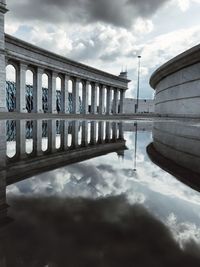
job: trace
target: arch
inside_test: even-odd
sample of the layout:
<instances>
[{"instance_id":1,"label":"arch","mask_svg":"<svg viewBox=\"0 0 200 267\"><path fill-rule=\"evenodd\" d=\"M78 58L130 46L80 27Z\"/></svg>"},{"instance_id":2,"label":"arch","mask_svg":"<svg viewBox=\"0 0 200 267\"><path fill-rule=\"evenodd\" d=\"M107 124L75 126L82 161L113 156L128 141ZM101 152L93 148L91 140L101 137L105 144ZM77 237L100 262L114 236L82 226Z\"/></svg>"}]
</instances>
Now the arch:
<instances>
[{"instance_id":1,"label":"arch","mask_svg":"<svg viewBox=\"0 0 200 267\"><path fill-rule=\"evenodd\" d=\"M33 151L33 121L26 121L26 129L25 150L26 154L31 154Z\"/></svg>"},{"instance_id":2,"label":"arch","mask_svg":"<svg viewBox=\"0 0 200 267\"><path fill-rule=\"evenodd\" d=\"M110 100L111 104L111 112L113 115L114 111L114 108L113 110L114 106L114 92L113 88L109 89L111 90L111 102Z\"/></svg>"},{"instance_id":3,"label":"arch","mask_svg":"<svg viewBox=\"0 0 200 267\"><path fill-rule=\"evenodd\" d=\"M48 122L47 120L43 120L42 123L42 139L41 146L41 150L44 152L48 151Z\"/></svg>"},{"instance_id":4,"label":"arch","mask_svg":"<svg viewBox=\"0 0 200 267\"><path fill-rule=\"evenodd\" d=\"M30 113L33 111L33 88L34 78L34 74L32 70L30 69L29 68L26 72L26 78L25 76L26 80L26 108L29 114Z\"/></svg>"},{"instance_id":5,"label":"arch","mask_svg":"<svg viewBox=\"0 0 200 267\"><path fill-rule=\"evenodd\" d=\"M68 112L71 113L73 112L72 98L73 84L73 80L71 77L68 81Z\"/></svg>"},{"instance_id":6,"label":"arch","mask_svg":"<svg viewBox=\"0 0 200 267\"><path fill-rule=\"evenodd\" d=\"M42 75L42 106L44 113L47 113L49 109L48 104L48 98L49 82L49 74L46 72L45 71Z\"/></svg>"},{"instance_id":7,"label":"arch","mask_svg":"<svg viewBox=\"0 0 200 267\"><path fill-rule=\"evenodd\" d=\"M92 92L92 88L91 84L89 84L88 91L88 113L91 113L91 106Z\"/></svg>"},{"instance_id":8,"label":"arch","mask_svg":"<svg viewBox=\"0 0 200 267\"><path fill-rule=\"evenodd\" d=\"M79 83L79 108L81 115L83 112L83 83L81 80Z\"/></svg>"},{"instance_id":9,"label":"arch","mask_svg":"<svg viewBox=\"0 0 200 267\"><path fill-rule=\"evenodd\" d=\"M101 87L97 86L97 113L99 113L100 97L100 88Z\"/></svg>"},{"instance_id":10,"label":"arch","mask_svg":"<svg viewBox=\"0 0 200 267\"><path fill-rule=\"evenodd\" d=\"M82 123L80 120L78 130L78 145L81 145L82 141Z\"/></svg>"},{"instance_id":11,"label":"arch","mask_svg":"<svg viewBox=\"0 0 200 267\"><path fill-rule=\"evenodd\" d=\"M55 146L57 150L61 148L61 121L60 120L56 120L56 137L54 138L56 138L55 142Z\"/></svg>"},{"instance_id":12,"label":"arch","mask_svg":"<svg viewBox=\"0 0 200 267\"><path fill-rule=\"evenodd\" d=\"M104 108L103 113L106 113L107 111L107 93L108 89L106 85L105 89L105 93L104 104Z\"/></svg>"},{"instance_id":13,"label":"arch","mask_svg":"<svg viewBox=\"0 0 200 267\"><path fill-rule=\"evenodd\" d=\"M56 107L57 113L60 113L62 109L61 102L61 96L62 84L62 80L60 76L57 76L56 81Z\"/></svg>"},{"instance_id":14,"label":"arch","mask_svg":"<svg viewBox=\"0 0 200 267\"><path fill-rule=\"evenodd\" d=\"M17 152L16 141L16 121L12 120L8 120L6 123L6 138L7 136L6 145L6 154L8 158L13 158L15 157Z\"/></svg>"},{"instance_id":15,"label":"arch","mask_svg":"<svg viewBox=\"0 0 200 267\"><path fill-rule=\"evenodd\" d=\"M17 69L17 65L14 63L9 63L6 67L6 102L7 108L9 112L13 112L16 108L16 85Z\"/></svg>"}]
</instances>

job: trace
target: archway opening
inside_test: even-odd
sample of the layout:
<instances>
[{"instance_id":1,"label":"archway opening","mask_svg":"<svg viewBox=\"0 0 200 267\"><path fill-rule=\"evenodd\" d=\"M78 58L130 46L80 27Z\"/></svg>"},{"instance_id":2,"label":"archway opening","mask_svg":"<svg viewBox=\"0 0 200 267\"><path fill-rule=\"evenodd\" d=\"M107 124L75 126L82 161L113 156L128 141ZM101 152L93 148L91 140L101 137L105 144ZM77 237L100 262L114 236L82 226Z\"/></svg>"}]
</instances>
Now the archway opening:
<instances>
[{"instance_id":1,"label":"archway opening","mask_svg":"<svg viewBox=\"0 0 200 267\"><path fill-rule=\"evenodd\" d=\"M61 107L62 109L61 104L61 93L62 81L60 77L58 76L56 79L56 109L59 114L61 111Z\"/></svg>"},{"instance_id":2,"label":"archway opening","mask_svg":"<svg viewBox=\"0 0 200 267\"><path fill-rule=\"evenodd\" d=\"M28 113L31 113L33 110L33 72L31 70L27 70L26 73L26 108Z\"/></svg>"},{"instance_id":3,"label":"archway opening","mask_svg":"<svg viewBox=\"0 0 200 267\"><path fill-rule=\"evenodd\" d=\"M7 108L9 112L13 112L16 108L16 69L13 64L8 64L6 68L6 102Z\"/></svg>"},{"instance_id":4,"label":"archway opening","mask_svg":"<svg viewBox=\"0 0 200 267\"><path fill-rule=\"evenodd\" d=\"M49 79L47 74L45 72L42 76L42 106L44 113L47 113L48 111L48 95L49 83Z\"/></svg>"},{"instance_id":5,"label":"archway opening","mask_svg":"<svg viewBox=\"0 0 200 267\"><path fill-rule=\"evenodd\" d=\"M70 79L68 82L68 112L71 113L73 112L73 99L72 95L73 85L73 81Z\"/></svg>"}]
</instances>

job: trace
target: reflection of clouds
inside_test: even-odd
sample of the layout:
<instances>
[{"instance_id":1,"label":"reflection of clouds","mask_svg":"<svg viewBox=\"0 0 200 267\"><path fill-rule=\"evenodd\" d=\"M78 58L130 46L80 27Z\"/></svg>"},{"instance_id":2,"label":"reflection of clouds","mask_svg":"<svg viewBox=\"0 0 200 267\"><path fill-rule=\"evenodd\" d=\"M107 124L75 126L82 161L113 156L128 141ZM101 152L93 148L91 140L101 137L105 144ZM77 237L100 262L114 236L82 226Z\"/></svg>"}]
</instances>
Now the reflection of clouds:
<instances>
[{"instance_id":1,"label":"reflection of clouds","mask_svg":"<svg viewBox=\"0 0 200 267\"><path fill-rule=\"evenodd\" d=\"M75 164L46 173L41 174L35 177L7 187L8 197L18 195L30 196L34 195L39 196L80 197L95 199L99 197L116 196L124 194L130 203L141 203L153 214L163 221L173 212L181 222L187 222L195 227L199 227L200 202L199 193L183 184L151 162L146 155L146 147L151 141L151 133L139 133L138 132L137 166L137 171L133 172L134 160L134 133L126 133L125 137L127 144L129 150L125 151L125 159L120 161L116 153L113 153L86 161L81 163ZM184 236L188 241L193 234L192 231L187 231L188 235ZM168 226L174 228L169 223Z\"/></svg>"},{"instance_id":2,"label":"reflection of clouds","mask_svg":"<svg viewBox=\"0 0 200 267\"><path fill-rule=\"evenodd\" d=\"M6 230L5 235L5 239L0 241L4 248L4 252L9 266L100 266L113 266L117 267L126 266L136 266L140 267L145 266L173 266L199 266L199 255L192 250L192 244L188 243L186 249L182 250L165 225L152 215L142 205L130 205L122 195L116 197L98 198L94 200L85 198L59 198L55 197L39 198L14 198L10 199L10 214L15 220Z\"/></svg>"},{"instance_id":3,"label":"reflection of clouds","mask_svg":"<svg viewBox=\"0 0 200 267\"><path fill-rule=\"evenodd\" d=\"M180 244L181 248L186 249L188 246L188 242L192 246L193 250L199 250L200 246L200 228L196 226L196 224L188 222L177 222L177 220L176 216L172 213L168 216L166 224L170 229L174 237L179 244Z\"/></svg>"}]
</instances>

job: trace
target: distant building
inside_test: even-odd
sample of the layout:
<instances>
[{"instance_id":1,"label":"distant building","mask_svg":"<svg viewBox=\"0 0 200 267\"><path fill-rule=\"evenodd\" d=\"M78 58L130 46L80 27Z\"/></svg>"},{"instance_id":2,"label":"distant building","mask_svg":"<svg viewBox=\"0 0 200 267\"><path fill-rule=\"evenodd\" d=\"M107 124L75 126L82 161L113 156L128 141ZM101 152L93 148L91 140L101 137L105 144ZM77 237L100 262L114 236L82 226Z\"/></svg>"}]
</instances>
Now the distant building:
<instances>
[{"instance_id":1,"label":"distant building","mask_svg":"<svg viewBox=\"0 0 200 267\"><path fill-rule=\"evenodd\" d=\"M154 113L154 100L150 99L139 99L138 108L138 113ZM124 113L127 114L134 114L135 112L137 100L132 98L125 98L124 105Z\"/></svg>"}]
</instances>

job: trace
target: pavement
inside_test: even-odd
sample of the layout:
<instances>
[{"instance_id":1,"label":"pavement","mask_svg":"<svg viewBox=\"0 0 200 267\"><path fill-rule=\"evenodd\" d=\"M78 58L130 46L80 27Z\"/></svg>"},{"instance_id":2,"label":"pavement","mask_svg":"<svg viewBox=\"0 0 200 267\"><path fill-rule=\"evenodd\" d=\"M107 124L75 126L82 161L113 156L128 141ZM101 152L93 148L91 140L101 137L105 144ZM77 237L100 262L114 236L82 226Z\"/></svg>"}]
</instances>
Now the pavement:
<instances>
[{"instance_id":1,"label":"pavement","mask_svg":"<svg viewBox=\"0 0 200 267\"><path fill-rule=\"evenodd\" d=\"M11 119L15 120L22 119L32 120L39 119L70 119L77 120L75 119L81 120L79 119L90 120L146 120L146 119L150 120L156 118L158 118L158 116L153 114L124 114L108 115L90 114L84 115L86 114L64 114L58 113L60 114L40 113L26 113L6 112L0 112L0 120L4 120Z\"/></svg>"}]
</instances>

